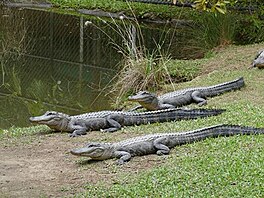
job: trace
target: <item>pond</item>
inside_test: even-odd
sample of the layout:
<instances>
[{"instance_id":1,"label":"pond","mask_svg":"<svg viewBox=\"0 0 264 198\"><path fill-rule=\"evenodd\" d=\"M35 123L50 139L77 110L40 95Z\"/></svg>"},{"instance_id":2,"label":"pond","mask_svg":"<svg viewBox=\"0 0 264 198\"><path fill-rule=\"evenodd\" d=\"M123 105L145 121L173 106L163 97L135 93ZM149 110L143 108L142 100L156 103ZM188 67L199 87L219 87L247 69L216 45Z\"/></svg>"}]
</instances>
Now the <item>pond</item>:
<instances>
[{"instance_id":1,"label":"pond","mask_svg":"<svg viewBox=\"0 0 264 198\"><path fill-rule=\"evenodd\" d=\"M110 109L112 100L110 95L108 86L110 86L113 78L119 71L119 64L122 58L119 47L123 47L124 41L120 32L125 32L128 30L134 31L132 23L126 22L116 19L79 15L62 14L45 10L26 8L0 7L1 16L0 21L0 37L1 41L0 52L0 128L8 128L12 126L19 126L17 127L29 126L28 118L33 115L38 115L43 113L48 110L55 110L70 114L77 114L86 112ZM142 23L140 29L144 39L144 44L149 51L155 50L161 43L161 50L168 50L167 52L173 58L188 58L188 54L182 52L182 46L187 35L181 26L177 31L164 23Z\"/></svg>"}]
</instances>

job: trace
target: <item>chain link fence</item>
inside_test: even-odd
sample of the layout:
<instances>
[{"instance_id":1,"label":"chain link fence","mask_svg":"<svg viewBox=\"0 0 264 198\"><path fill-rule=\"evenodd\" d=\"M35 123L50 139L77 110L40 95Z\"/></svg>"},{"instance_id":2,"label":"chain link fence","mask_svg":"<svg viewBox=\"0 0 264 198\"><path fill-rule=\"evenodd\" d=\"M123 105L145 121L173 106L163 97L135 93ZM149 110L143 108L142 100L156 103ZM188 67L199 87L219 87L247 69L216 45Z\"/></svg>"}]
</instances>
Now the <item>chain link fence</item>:
<instances>
[{"instance_id":1,"label":"chain link fence","mask_svg":"<svg viewBox=\"0 0 264 198\"><path fill-rule=\"evenodd\" d=\"M119 70L118 65L123 57L122 53L127 51L123 49L126 44L124 38L128 32L133 29L133 24L120 21L109 18L76 16L72 15L28 8L12 7L0 7L0 38L1 42L0 49L0 104L0 119L0 126L11 126L18 123L18 120L23 120L20 126L28 125L27 117L40 114L48 109L52 109L71 114L107 109L110 108L111 97L105 94L110 90L106 87L111 84L113 78ZM144 46L150 50L156 48L160 41L165 42L164 49L171 41L165 38L171 38L175 35L173 43L178 43L174 46L178 49L181 44L178 40L183 39L183 35L179 36L168 29L161 29L155 26L144 26L141 30L142 34L145 35ZM172 49L173 55L179 57L183 55L181 50L176 50ZM13 111L17 111L15 116Z\"/></svg>"},{"instance_id":2,"label":"chain link fence","mask_svg":"<svg viewBox=\"0 0 264 198\"><path fill-rule=\"evenodd\" d=\"M112 46L109 41L111 37L115 42L120 43L120 38L116 36L111 27L98 20L88 21L81 17L39 10L20 8L0 7L1 16L0 21L0 38L1 42L0 49L0 100L1 104L0 111L0 126L11 126L21 120L17 116L21 117L23 121L20 126L28 124L25 118L33 114L39 114L49 109L59 110L64 112L73 114L110 108L109 97L105 96L107 90L103 90L111 80L118 70L117 65L121 59L121 55ZM14 114L13 110L17 112L15 117ZM99 26L101 30L97 30Z\"/></svg>"}]
</instances>

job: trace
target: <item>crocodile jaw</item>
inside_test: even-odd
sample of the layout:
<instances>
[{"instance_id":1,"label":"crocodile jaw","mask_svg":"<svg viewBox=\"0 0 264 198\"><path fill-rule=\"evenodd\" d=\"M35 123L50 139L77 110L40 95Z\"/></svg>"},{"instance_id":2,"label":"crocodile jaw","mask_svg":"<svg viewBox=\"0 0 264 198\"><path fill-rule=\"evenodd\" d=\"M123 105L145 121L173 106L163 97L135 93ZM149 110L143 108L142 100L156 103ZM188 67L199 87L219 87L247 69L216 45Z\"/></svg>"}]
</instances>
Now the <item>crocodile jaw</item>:
<instances>
[{"instance_id":1,"label":"crocodile jaw","mask_svg":"<svg viewBox=\"0 0 264 198\"><path fill-rule=\"evenodd\" d=\"M140 105L149 110L155 110L159 109L159 100L156 95L146 91L141 91L136 94L137 95L131 96L129 96L128 99L129 101L138 102L139 102Z\"/></svg>"},{"instance_id":2,"label":"crocodile jaw","mask_svg":"<svg viewBox=\"0 0 264 198\"><path fill-rule=\"evenodd\" d=\"M263 68L264 66L264 54L263 57L260 57L253 61L252 66L252 67L256 67Z\"/></svg>"},{"instance_id":3,"label":"crocodile jaw","mask_svg":"<svg viewBox=\"0 0 264 198\"><path fill-rule=\"evenodd\" d=\"M252 67L264 68L264 50L261 50L259 53L259 54L255 59L252 64Z\"/></svg>"},{"instance_id":4,"label":"crocodile jaw","mask_svg":"<svg viewBox=\"0 0 264 198\"><path fill-rule=\"evenodd\" d=\"M259 63L253 62L252 67L264 68L264 59L262 63L257 62Z\"/></svg>"},{"instance_id":5,"label":"crocodile jaw","mask_svg":"<svg viewBox=\"0 0 264 198\"><path fill-rule=\"evenodd\" d=\"M54 118L56 117L52 116L49 116L41 115L43 116L30 117L29 120L31 123L40 124L47 124Z\"/></svg>"},{"instance_id":6,"label":"crocodile jaw","mask_svg":"<svg viewBox=\"0 0 264 198\"><path fill-rule=\"evenodd\" d=\"M145 91L141 91L139 92L135 95L133 96L129 96L128 99L129 101L142 102L154 100L152 99L157 97L153 94L149 92Z\"/></svg>"},{"instance_id":7,"label":"crocodile jaw","mask_svg":"<svg viewBox=\"0 0 264 198\"><path fill-rule=\"evenodd\" d=\"M34 124L38 124L45 125L49 126L51 129L60 130L66 130L69 128L68 124L70 119L68 115L59 112L51 111L47 111L46 113L40 116L32 117L29 118L29 121Z\"/></svg>"},{"instance_id":8,"label":"crocodile jaw","mask_svg":"<svg viewBox=\"0 0 264 198\"><path fill-rule=\"evenodd\" d=\"M106 143L90 143L84 147L71 150L70 153L77 156L84 157L89 157L95 160L103 160L107 159L112 158L114 157L113 153L113 149L111 148L110 144Z\"/></svg>"}]
</instances>

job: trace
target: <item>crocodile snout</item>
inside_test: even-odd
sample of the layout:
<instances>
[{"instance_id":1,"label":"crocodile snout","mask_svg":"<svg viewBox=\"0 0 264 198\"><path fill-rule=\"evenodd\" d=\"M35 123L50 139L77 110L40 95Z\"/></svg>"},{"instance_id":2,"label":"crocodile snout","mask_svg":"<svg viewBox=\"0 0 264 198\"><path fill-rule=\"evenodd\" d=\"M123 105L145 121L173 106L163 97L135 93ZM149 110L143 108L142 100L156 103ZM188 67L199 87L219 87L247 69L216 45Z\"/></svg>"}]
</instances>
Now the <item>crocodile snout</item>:
<instances>
[{"instance_id":1,"label":"crocodile snout","mask_svg":"<svg viewBox=\"0 0 264 198\"><path fill-rule=\"evenodd\" d=\"M30 117L29 120L31 123L38 123L42 121L44 121L44 119L40 119L39 117Z\"/></svg>"},{"instance_id":2,"label":"crocodile snout","mask_svg":"<svg viewBox=\"0 0 264 198\"><path fill-rule=\"evenodd\" d=\"M129 100L133 100L134 99L133 96L129 96L128 99Z\"/></svg>"},{"instance_id":3,"label":"crocodile snout","mask_svg":"<svg viewBox=\"0 0 264 198\"><path fill-rule=\"evenodd\" d=\"M29 120L31 122L35 122L35 121L34 117L30 117Z\"/></svg>"}]
</instances>

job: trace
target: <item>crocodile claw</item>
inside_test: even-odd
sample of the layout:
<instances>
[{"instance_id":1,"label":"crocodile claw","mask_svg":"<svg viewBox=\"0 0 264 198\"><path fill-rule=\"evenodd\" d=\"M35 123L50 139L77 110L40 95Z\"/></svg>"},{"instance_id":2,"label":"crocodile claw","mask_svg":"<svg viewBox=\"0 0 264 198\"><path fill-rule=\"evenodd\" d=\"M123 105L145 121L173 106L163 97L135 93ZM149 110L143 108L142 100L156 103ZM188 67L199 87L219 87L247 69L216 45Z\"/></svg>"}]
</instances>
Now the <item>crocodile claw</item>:
<instances>
[{"instance_id":1,"label":"crocodile claw","mask_svg":"<svg viewBox=\"0 0 264 198\"><path fill-rule=\"evenodd\" d=\"M125 163L125 161L120 159L117 161L117 165L124 165Z\"/></svg>"},{"instance_id":2,"label":"crocodile claw","mask_svg":"<svg viewBox=\"0 0 264 198\"><path fill-rule=\"evenodd\" d=\"M68 135L70 136L68 137L75 137L80 136L74 133L72 133Z\"/></svg>"}]
</instances>

